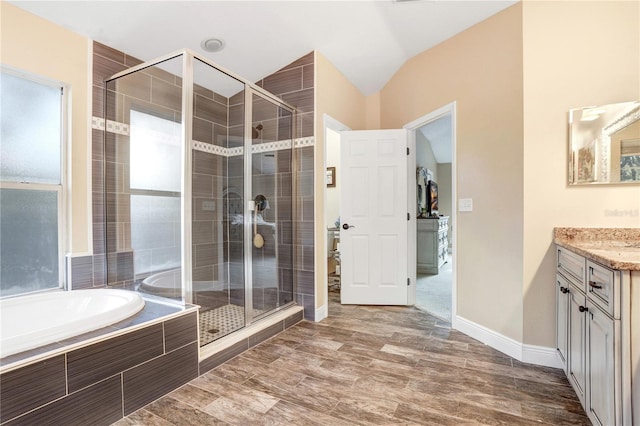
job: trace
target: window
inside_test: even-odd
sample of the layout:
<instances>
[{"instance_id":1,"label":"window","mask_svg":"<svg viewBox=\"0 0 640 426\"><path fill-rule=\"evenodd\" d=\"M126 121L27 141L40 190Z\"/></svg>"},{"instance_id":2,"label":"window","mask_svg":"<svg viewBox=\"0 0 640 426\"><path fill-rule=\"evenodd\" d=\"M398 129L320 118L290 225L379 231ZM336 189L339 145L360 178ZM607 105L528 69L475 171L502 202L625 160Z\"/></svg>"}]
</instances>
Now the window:
<instances>
[{"instance_id":1,"label":"window","mask_svg":"<svg viewBox=\"0 0 640 426\"><path fill-rule=\"evenodd\" d=\"M64 197L63 178L64 93L62 85L48 82L3 68L1 73L0 92L1 105L0 143L0 297L42 290L59 288L63 286L63 201Z\"/></svg>"},{"instance_id":2,"label":"window","mask_svg":"<svg viewBox=\"0 0 640 426\"><path fill-rule=\"evenodd\" d=\"M130 114L130 164L129 171L130 177L131 245L135 252L134 265L136 275L145 274L156 271L177 268L181 265L181 177L181 124L176 122L131 109Z\"/></svg>"},{"instance_id":3,"label":"window","mask_svg":"<svg viewBox=\"0 0 640 426\"><path fill-rule=\"evenodd\" d=\"M620 141L620 155L621 153L620 162L620 181L624 182L627 181L640 181L640 139L628 139Z\"/></svg>"}]
</instances>

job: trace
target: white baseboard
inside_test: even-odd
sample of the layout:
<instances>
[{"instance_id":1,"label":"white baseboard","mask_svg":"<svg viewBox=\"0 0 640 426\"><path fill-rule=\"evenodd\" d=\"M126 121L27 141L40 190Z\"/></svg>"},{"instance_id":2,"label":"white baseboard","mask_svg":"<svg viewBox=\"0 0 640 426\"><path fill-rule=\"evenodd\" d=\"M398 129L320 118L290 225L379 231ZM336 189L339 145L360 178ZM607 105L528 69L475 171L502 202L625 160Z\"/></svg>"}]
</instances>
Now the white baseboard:
<instances>
[{"instance_id":1,"label":"white baseboard","mask_svg":"<svg viewBox=\"0 0 640 426\"><path fill-rule=\"evenodd\" d=\"M539 346L523 344L522 358L521 361L524 362L544 366L558 368L564 368L555 348L552 348Z\"/></svg>"},{"instance_id":2,"label":"white baseboard","mask_svg":"<svg viewBox=\"0 0 640 426\"><path fill-rule=\"evenodd\" d=\"M551 348L524 344L462 317L456 316L454 323L454 328L487 345L520 361L533 364L558 368L563 368L554 348Z\"/></svg>"},{"instance_id":3,"label":"white baseboard","mask_svg":"<svg viewBox=\"0 0 640 426\"><path fill-rule=\"evenodd\" d=\"M314 322L319 322L326 318L328 315L327 308L327 304L315 309L314 318Z\"/></svg>"}]
</instances>

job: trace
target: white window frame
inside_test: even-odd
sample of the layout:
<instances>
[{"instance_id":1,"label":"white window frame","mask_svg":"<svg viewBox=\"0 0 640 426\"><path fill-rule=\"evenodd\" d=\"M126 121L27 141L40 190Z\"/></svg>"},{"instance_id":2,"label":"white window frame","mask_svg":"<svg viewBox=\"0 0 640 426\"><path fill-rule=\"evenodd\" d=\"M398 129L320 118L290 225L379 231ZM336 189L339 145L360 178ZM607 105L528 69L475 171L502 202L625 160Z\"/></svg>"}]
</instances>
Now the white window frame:
<instances>
[{"instance_id":1,"label":"white window frame","mask_svg":"<svg viewBox=\"0 0 640 426\"><path fill-rule=\"evenodd\" d=\"M66 271L65 264L66 248L69 243L67 232L69 220L68 215L69 209L67 205L69 201L67 182L68 181L67 154L71 152L70 147L69 131L71 124L69 115L70 105L69 87L65 83L2 64L0 70L1 74L8 74L43 85L61 89L62 93L60 99L61 104L60 117L61 122L60 131L60 184L54 184L8 181L0 178L0 189L6 189L23 190L27 191L32 190L56 192L57 196L58 247L58 287L14 294L6 297L10 297L63 289L70 289L70 283L65 283Z\"/></svg>"},{"instance_id":2,"label":"white window frame","mask_svg":"<svg viewBox=\"0 0 640 426\"><path fill-rule=\"evenodd\" d=\"M129 194L131 197L136 196L142 196L156 198L162 197L165 198L172 198L181 199L182 195L181 191L176 191L156 189L145 189L134 187L130 180L129 185ZM135 124L131 118L131 111L170 122L173 120L160 116L149 111L146 111L142 108L131 107L129 113L129 122L132 128ZM135 260L134 262L134 278L137 272L143 276L153 271L158 271L154 268L150 271L139 272L135 270ZM130 229L131 247L134 250L133 243L133 224ZM129 158L130 168L133 168L132 163L132 151L130 148ZM183 258L178 258L180 269L183 265ZM130 136L130 143L133 143L133 137ZM181 239L180 244L183 243ZM176 124L181 124L181 122Z\"/></svg>"}]
</instances>

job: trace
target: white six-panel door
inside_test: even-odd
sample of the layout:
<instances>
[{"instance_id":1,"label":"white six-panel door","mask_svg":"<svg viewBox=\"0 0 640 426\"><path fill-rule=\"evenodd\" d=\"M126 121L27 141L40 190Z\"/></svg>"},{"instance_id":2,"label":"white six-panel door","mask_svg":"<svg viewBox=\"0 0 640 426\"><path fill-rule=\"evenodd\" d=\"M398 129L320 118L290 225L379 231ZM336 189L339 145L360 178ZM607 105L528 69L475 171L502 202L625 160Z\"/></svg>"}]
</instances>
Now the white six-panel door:
<instances>
[{"instance_id":1,"label":"white six-panel door","mask_svg":"<svg viewBox=\"0 0 640 426\"><path fill-rule=\"evenodd\" d=\"M341 131L340 222L340 250L342 271L341 284L341 303L346 304L405 305L408 301L407 270L407 154L407 130L402 130Z\"/></svg>"}]
</instances>

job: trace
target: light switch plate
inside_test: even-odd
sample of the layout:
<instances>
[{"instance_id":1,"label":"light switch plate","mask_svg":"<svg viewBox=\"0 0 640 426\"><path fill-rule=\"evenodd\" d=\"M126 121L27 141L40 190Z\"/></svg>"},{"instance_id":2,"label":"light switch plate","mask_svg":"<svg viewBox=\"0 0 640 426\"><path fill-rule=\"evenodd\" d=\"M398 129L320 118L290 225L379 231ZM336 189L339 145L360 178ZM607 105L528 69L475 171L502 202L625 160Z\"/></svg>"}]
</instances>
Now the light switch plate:
<instances>
[{"instance_id":1,"label":"light switch plate","mask_svg":"<svg viewBox=\"0 0 640 426\"><path fill-rule=\"evenodd\" d=\"M458 202L458 210L461 212L469 212L473 211L473 200L470 198L465 198L463 199L459 199Z\"/></svg>"}]
</instances>

